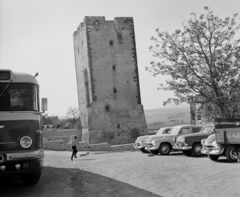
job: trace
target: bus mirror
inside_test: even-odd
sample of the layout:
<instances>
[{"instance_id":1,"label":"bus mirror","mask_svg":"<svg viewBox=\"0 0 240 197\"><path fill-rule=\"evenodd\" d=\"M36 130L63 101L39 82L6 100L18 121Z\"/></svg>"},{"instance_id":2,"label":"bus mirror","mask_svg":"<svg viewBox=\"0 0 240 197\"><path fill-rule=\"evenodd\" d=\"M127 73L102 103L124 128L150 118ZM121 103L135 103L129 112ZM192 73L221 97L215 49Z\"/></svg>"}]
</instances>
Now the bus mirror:
<instances>
[{"instance_id":1,"label":"bus mirror","mask_svg":"<svg viewBox=\"0 0 240 197\"><path fill-rule=\"evenodd\" d=\"M46 110L47 112L47 98L42 98L41 103L41 107L43 114Z\"/></svg>"}]
</instances>

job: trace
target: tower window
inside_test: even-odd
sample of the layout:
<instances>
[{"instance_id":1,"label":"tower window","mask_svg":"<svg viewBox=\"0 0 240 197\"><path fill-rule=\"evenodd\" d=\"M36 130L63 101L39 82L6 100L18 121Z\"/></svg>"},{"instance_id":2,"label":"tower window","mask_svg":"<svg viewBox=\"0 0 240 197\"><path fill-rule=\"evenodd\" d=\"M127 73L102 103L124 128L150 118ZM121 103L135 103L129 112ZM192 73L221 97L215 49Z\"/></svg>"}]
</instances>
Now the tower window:
<instances>
[{"instance_id":1,"label":"tower window","mask_svg":"<svg viewBox=\"0 0 240 197\"><path fill-rule=\"evenodd\" d=\"M120 124L119 125L118 123L117 128L120 129Z\"/></svg>"},{"instance_id":2,"label":"tower window","mask_svg":"<svg viewBox=\"0 0 240 197\"><path fill-rule=\"evenodd\" d=\"M115 93L117 93L117 91L115 87L113 89L114 94Z\"/></svg>"},{"instance_id":3,"label":"tower window","mask_svg":"<svg viewBox=\"0 0 240 197\"><path fill-rule=\"evenodd\" d=\"M111 106L107 105L105 107L106 112L109 112L110 111L110 107Z\"/></svg>"},{"instance_id":4,"label":"tower window","mask_svg":"<svg viewBox=\"0 0 240 197\"><path fill-rule=\"evenodd\" d=\"M115 64L114 66L113 64L112 69L115 70L116 68Z\"/></svg>"},{"instance_id":5,"label":"tower window","mask_svg":"<svg viewBox=\"0 0 240 197\"><path fill-rule=\"evenodd\" d=\"M109 43L110 46L113 46L113 40L110 40Z\"/></svg>"}]
</instances>

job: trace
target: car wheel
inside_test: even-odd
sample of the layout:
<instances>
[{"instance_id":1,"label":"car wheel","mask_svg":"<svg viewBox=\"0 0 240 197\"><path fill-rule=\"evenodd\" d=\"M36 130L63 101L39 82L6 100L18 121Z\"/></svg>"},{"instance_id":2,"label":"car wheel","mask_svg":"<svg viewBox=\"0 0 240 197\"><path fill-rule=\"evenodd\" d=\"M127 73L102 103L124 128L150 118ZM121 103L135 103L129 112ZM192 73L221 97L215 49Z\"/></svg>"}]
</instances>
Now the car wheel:
<instances>
[{"instance_id":1,"label":"car wheel","mask_svg":"<svg viewBox=\"0 0 240 197\"><path fill-rule=\"evenodd\" d=\"M182 150L183 154L186 156L191 156L192 154L191 150Z\"/></svg>"},{"instance_id":2,"label":"car wheel","mask_svg":"<svg viewBox=\"0 0 240 197\"><path fill-rule=\"evenodd\" d=\"M208 154L208 158L213 161L217 161L219 157L219 155L212 155Z\"/></svg>"},{"instance_id":3,"label":"car wheel","mask_svg":"<svg viewBox=\"0 0 240 197\"><path fill-rule=\"evenodd\" d=\"M197 157L202 156L201 149L202 149L202 145L199 143L195 143L192 148L192 152L193 156Z\"/></svg>"},{"instance_id":4,"label":"car wheel","mask_svg":"<svg viewBox=\"0 0 240 197\"><path fill-rule=\"evenodd\" d=\"M163 155L168 155L169 154L171 150L171 146L169 144L165 143L164 143L160 145L159 150L160 154Z\"/></svg>"},{"instance_id":5,"label":"car wheel","mask_svg":"<svg viewBox=\"0 0 240 197\"><path fill-rule=\"evenodd\" d=\"M155 155L158 155L159 151L157 150L150 150L151 153Z\"/></svg>"},{"instance_id":6,"label":"car wheel","mask_svg":"<svg viewBox=\"0 0 240 197\"><path fill-rule=\"evenodd\" d=\"M146 148L140 148L140 151L143 153L147 153L149 152L144 149Z\"/></svg>"},{"instance_id":7,"label":"car wheel","mask_svg":"<svg viewBox=\"0 0 240 197\"><path fill-rule=\"evenodd\" d=\"M29 186L35 185L39 182L41 175L41 173L37 173L39 174L24 175L21 175L20 177L23 184Z\"/></svg>"},{"instance_id":8,"label":"car wheel","mask_svg":"<svg viewBox=\"0 0 240 197\"><path fill-rule=\"evenodd\" d=\"M233 146L229 146L227 149L225 155L226 153L226 157L229 162L236 162L237 161L236 156L237 158L237 149Z\"/></svg>"}]
</instances>

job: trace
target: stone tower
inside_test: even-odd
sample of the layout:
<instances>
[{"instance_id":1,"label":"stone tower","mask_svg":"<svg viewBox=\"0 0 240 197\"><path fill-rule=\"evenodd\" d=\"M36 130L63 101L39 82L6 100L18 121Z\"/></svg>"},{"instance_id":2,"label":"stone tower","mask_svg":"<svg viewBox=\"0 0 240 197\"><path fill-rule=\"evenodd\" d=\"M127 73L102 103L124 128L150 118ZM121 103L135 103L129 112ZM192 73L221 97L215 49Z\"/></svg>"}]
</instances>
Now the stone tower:
<instances>
[{"instance_id":1,"label":"stone tower","mask_svg":"<svg viewBox=\"0 0 240 197\"><path fill-rule=\"evenodd\" d=\"M147 134L147 128L145 116L141 101L139 80L134 29L133 17L117 17L112 21L106 21L104 17L85 17L83 22L79 26L73 35L76 73L78 94L78 99L82 129L82 140L91 143L96 143L107 142L111 144L133 143L137 136Z\"/></svg>"}]
</instances>

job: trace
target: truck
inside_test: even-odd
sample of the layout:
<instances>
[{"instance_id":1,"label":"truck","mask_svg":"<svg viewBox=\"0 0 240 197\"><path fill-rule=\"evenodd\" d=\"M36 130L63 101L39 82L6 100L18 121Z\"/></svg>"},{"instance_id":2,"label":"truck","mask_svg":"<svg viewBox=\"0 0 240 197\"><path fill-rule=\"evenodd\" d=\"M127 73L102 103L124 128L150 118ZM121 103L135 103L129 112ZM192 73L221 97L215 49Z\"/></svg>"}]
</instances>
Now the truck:
<instances>
[{"instance_id":1,"label":"truck","mask_svg":"<svg viewBox=\"0 0 240 197\"><path fill-rule=\"evenodd\" d=\"M40 179L43 167L44 154L42 134L41 126L42 126L39 96L39 85L36 79L37 73L35 76L25 73L13 72L12 70L4 69L0 69L0 178L8 176L13 176L18 175L24 185L34 185L38 183ZM47 111L47 98L42 98L42 110Z\"/></svg>"},{"instance_id":2,"label":"truck","mask_svg":"<svg viewBox=\"0 0 240 197\"><path fill-rule=\"evenodd\" d=\"M237 161L240 162L240 118L216 118L214 119L215 129L215 134L211 136L209 136L206 140L202 140L202 143L204 146L202 150L203 153L207 154L210 159L214 161L218 160L219 156L225 156L229 162L233 162Z\"/></svg>"}]
</instances>

